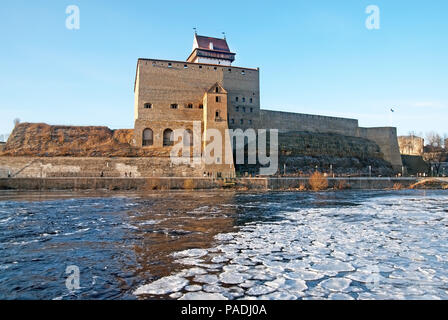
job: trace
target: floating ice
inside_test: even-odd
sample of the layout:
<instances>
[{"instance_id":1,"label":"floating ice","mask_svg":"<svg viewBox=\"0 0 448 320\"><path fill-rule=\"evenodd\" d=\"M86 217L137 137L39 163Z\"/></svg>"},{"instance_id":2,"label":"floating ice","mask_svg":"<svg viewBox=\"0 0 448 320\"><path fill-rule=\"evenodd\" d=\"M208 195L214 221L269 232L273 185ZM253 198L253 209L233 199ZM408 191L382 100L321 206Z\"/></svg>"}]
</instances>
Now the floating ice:
<instances>
[{"instance_id":1,"label":"floating ice","mask_svg":"<svg viewBox=\"0 0 448 320\"><path fill-rule=\"evenodd\" d=\"M178 299L183 295L182 292L176 292L169 295L169 297L173 299Z\"/></svg>"},{"instance_id":2,"label":"floating ice","mask_svg":"<svg viewBox=\"0 0 448 320\"><path fill-rule=\"evenodd\" d=\"M268 294L260 296L259 297L260 300L296 300L300 297L290 293L282 291L278 292L275 292Z\"/></svg>"},{"instance_id":3,"label":"floating ice","mask_svg":"<svg viewBox=\"0 0 448 320\"><path fill-rule=\"evenodd\" d=\"M353 300L355 299L351 296L347 294L343 293L331 293L328 297L328 299L333 300Z\"/></svg>"},{"instance_id":4,"label":"floating ice","mask_svg":"<svg viewBox=\"0 0 448 320\"><path fill-rule=\"evenodd\" d=\"M284 275L286 278L293 279L297 279L309 281L321 279L324 275L314 271L302 270L304 271L298 271L285 273Z\"/></svg>"},{"instance_id":5,"label":"floating ice","mask_svg":"<svg viewBox=\"0 0 448 320\"><path fill-rule=\"evenodd\" d=\"M215 239L219 241L228 241L233 239L234 238L232 234L228 233L229 234L219 234L215 236Z\"/></svg>"},{"instance_id":6,"label":"floating ice","mask_svg":"<svg viewBox=\"0 0 448 320\"><path fill-rule=\"evenodd\" d=\"M198 275L193 278L193 280L194 282L210 284L214 284L218 282L218 278L216 275L212 274L205 274L203 275Z\"/></svg>"},{"instance_id":7,"label":"floating ice","mask_svg":"<svg viewBox=\"0 0 448 320\"><path fill-rule=\"evenodd\" d=\"M152 294L155 295L162 295L182 290L188 284L188 280L184 278L175 275L171 276L164 277L151 283L144 285L140 287L134 291L134 295Z\"/></svg>"},{"instance_id":8,"label":"floating ice","mask_svg":"<svg viewBox=\"0 0 448 320\"><path fill-rule=\"evenodd\" d=\"M177 258L186 257L196 257L196 258L205 256L209 252L205 249L189 249L187 250L181 251L173 253L173 256Z\"/></svg>"},{"instance_id":9,"label":"floating ice","mask_svg":"<svg viewBox=\"0 0 448 320\"><path fill-rule=\"evenodd\" d=\"M229 271L225 271L227 272L224 272L219 275L219 279L222 283L229 284L239 284L245 281L246 279L242 274L234 272Z\"/></svg>"},{"instance_id":10,"label":"floating ice","mask_svg":"<svg viewBox=\"0 0 448 320\"><path fill-rule=\"evenodd\" d=\"M197 267L193 267L193 268L183 270L177 275L184 277L190 277L192 276L206 274L207 272L205 269Z\"/></svg>"},{"instance_id":11,"label":"floating ice","mask_svg":"<svg viewBox=\"0 0 448 320\"><path fill-rule=\"evenodd\" d=\"M226 297L219 293L210 293L199 291L197 292L189 292L182 296L179 300L228 300Z\"/></svg>"},{"instance_id":12,"label":"floating ice","mask_svg":"<svg viewBox=\"0 0 448 320\"><path fill-rule=\"evenodd\" d=\"M292 293L296 293L301 292L307 289L309 289L308 288L305 281L304 280L294 279L286 279L283 286L282 285L282 289L286 289L288 292Z\"/></svg>"},{"instance_id":13,"label":"floating ice","mask_svg":"<svg viewBox=\"0 0 448 320\"><path fill-rule=\"evenodd\" d=\"M350 279L340 278L332 278L325 280L320 283L319 286L325 289L333 291L343 291L347 289L350 285L351 281Z\"/></svg>"},{"instance_id":14,"label":"floating ice","mask_svg":"<svg viewBox=\"0 0 448 320\"><path fill-rule=\"evenodd\" d=\"M227 262L229 259L224 256L220 255L221 256L216 256L211 259L211 262L216 263L220 263Z\"/></svg>"},{"instance_id":15,"label":"floating ice","mask_svg":"<svg viewBox=\"0 0 448 320\"><path fill-rule=\"evenodd\" d=\"M189 285L184 288L185 290L190 292L194 292L202 290L202 286L198 285Z\"/></svg>"},{"instance_id":16,"label":"floating ice","mask_svg":"<svg viewBox=\"0 0 448 320\"><path fill-rule=\"evenodd\" d=\"M265 295L273 292L277 290L276 289L265 285L257 285L250 288L246 291L246 294L253 296Z\"/></svg>"},{"instance_id":17,"label":"floating ice","mask_svg":"<svg viewBox=\"0 0 448 320\"><path fill-rule=\"evenodd\" d=\"M332 260L334 261L330 261L321 263L317 263L310 267L310 269L317 271L325 272L329 271L330 272L343 272L352 271L356 269L349 263L336 260Z\"/></svg>"}]
</instances>

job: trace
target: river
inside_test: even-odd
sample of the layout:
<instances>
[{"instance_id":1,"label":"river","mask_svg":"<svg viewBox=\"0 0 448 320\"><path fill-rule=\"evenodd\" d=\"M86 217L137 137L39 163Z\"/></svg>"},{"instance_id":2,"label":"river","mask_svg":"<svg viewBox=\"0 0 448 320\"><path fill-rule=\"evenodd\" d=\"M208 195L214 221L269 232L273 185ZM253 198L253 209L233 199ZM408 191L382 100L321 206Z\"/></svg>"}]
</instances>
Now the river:
<instances>
[{"instance_id":1,"label":"river","mask_svg":"<svg viewBox=\"0 0 448 320\"><path fill-rule=\"evenodd\" d=\"M98 192L67 193L55 192L26 192L0 191L0 299L310 299L448 299L448 192L412 190L390 191L357 191L332 192L278 192L244 193L226 191L130 193ZM79 287L70 285L73 275L79 278Z\"/></svg>"}]
</instances>

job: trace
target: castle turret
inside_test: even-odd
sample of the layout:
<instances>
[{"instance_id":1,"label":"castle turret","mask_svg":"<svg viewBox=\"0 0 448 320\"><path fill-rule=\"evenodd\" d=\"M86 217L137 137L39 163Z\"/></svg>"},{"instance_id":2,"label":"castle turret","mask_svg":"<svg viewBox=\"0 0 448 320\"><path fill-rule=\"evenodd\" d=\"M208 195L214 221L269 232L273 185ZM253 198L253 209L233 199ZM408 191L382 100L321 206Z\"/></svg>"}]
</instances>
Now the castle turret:
<instances>
[{"instance_id":1,"label":"castle turret","mask_svg":"<svg viewBox=\"0 0 448 320\"><path fill-rule=\"evenodd\" d=\"M232 53L229 48L227 42L225 38L214 38L210 37L202 36L195 34L194 39L192 52L191 53L187 60L188 62L199 63L215 64L220 65L226 65L230 66L235 59L235 53Z\"/></svg>"}]
</instances>

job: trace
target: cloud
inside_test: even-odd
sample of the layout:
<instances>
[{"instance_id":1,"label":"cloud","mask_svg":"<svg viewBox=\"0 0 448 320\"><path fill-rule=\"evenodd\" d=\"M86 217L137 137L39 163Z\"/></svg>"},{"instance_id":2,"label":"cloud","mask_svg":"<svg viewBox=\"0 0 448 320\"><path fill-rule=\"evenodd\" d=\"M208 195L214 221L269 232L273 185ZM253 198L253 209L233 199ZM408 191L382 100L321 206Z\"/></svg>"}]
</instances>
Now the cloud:
<instances>
[{"instance_id":1,"label":"cloud","mask_svg":"<svg viewBox=\"0 0 448 320\"><path fill-rule=\"evenodd\" d=\"M443 108L448 106L448 104L440 102L441 101L417 101L419 102L414 102L410 104L410 106L420 108Z\"/></svg>"}]
</instances>

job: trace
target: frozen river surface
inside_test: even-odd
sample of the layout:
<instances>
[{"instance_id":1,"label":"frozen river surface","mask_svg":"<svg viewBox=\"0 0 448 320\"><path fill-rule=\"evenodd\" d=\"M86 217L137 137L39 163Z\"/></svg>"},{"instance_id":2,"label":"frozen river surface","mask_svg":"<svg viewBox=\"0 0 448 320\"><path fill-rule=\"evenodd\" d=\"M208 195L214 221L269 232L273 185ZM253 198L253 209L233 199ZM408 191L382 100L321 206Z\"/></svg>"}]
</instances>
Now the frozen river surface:
<instances>
[{"instance_id":1,"label":"frozen river surface","mask_svg":"<svg viewBox=\"0 0 448 320\"><path fill-rule=\"evenodd\" d=\"M443 191L349 191L318 193L244 193L222 192L201 193L107 194L26 194L6 192L0 193L0 298L7 299L235 299L448 299L448 193ZM72 290L66 286L66 280L74 275L67 271L68 266L78 268L80 288Z\"/></svg>"}]
</instances>

